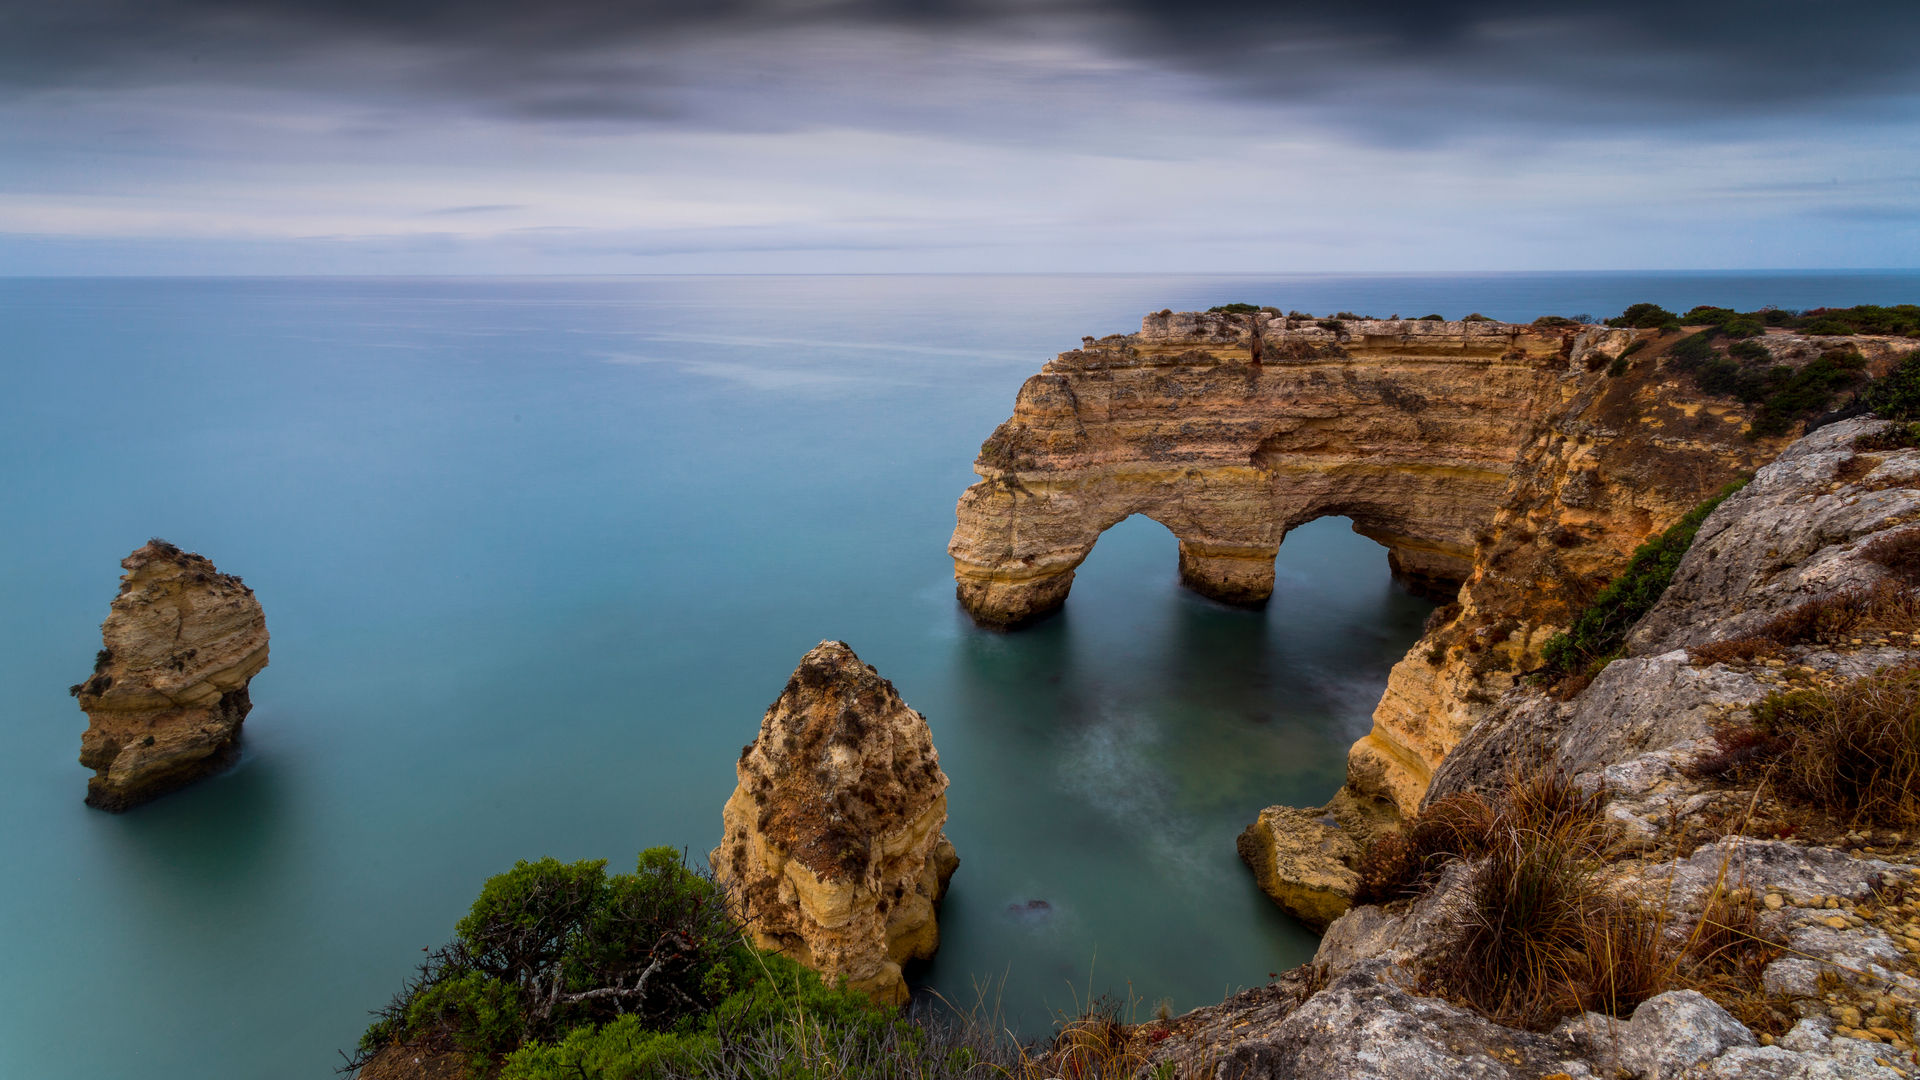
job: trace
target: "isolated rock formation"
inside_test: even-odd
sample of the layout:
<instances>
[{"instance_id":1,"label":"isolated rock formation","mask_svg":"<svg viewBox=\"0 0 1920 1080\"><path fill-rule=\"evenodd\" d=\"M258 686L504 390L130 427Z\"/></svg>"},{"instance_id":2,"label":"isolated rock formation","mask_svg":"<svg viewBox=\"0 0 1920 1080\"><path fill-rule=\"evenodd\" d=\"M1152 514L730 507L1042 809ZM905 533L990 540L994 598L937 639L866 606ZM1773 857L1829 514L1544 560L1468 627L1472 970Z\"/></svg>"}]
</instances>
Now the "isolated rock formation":
<instances>
[{"instance_id":1,"label":"isolated rock formation","mask_svg":"<svg viewBox=\"0 0 1920 1080\"><path fill-rule=\"evenodd\" d=\"M208 559L155 539L120 562L126 573L102 630L103 643L92 676L70 689L89 718L79 761L97 773L88 784L87 804L117 812L176 789L229 765L237 754L241 726L250 709L249 682L268 662L268 634L261 606L239 577L219 572Z\"/></svg>"},{"instance_id":2,"label":"isolated rock formation","mask_svg":"<svg viewBox=\"0 0 1920 1080\"><path fill-rule=\"evenodd\" d=\"M843 642L827 641L809 651L763 719L758 738L743 749L737 766L738 786L724 808L724 839L710 857L717 877L741 905L756 942L887 1003L903 1003L909 995L900 969L908 960L931 957L940 942L935 910L960 859L944 835L948 779L942 771L926 720Z\"/></svg>"}]
</instances>

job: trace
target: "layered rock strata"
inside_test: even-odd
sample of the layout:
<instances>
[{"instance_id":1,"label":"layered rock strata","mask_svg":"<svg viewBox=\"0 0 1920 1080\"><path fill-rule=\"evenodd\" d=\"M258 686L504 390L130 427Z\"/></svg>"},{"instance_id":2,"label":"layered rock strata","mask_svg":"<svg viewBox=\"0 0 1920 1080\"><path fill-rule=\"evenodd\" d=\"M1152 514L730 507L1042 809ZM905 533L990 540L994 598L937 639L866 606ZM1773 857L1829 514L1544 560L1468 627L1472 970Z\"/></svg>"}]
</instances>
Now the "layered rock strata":
<instances>
[{"instance_id":1,"label":"layered rock strata","mask_svg":"<svg viewBox=\"0 0 1920 1080\"><path fill-rule=\"evenodd\" d=\"M241 726L250 710L249 682L268 663L269 639L261 605L239 577L219 572L208 559L155 539L121 561L126 572L102 629L103 644L92 676L70 689L89 718L79 761L96 772L88 786L87 804L118 812L176 789L229 765L237 755Z\"/></svg>"},{"instance_id":2,"label":"layered rock strata","mask_svg":"<svg viewBox=\"0 0 1920 1080\"><path fill-rule=\"evenodd\" d=\"M1541 664L1540 648L1626 566L1634 549L1729 483L1773 459L1793 436L1752 440L1747 433L1756 409L1705 391L1664 363L1664 350L1684 335L1671 333L1647 339L1619 374L1570 366L1555 386L1555 401L1525 440L1494 514L1477 532L1472 570L1453 605L1440 609L1422 637L1393 669L1369 731L1349 752L1348 786L1354 793L1389 799L1402 814L1415 810L1445 757L1520 675ZM1879 374L1910 344L1883 338L1810 338L1777 332L1759 340L1782 366L1797 367L1840 345L1858 349Z\"/></svg>"},{"instance_id":3,"label":"layered rock strata","mask_svg":"<svg viewBox=\"0 0 1920 1080\"><path fill-rule=\"evenodd\" d=\"M1421 973L1437 961L1470 906L1480 863L1454 861L1427 894L1412 902L1355 908L1331 923L1311 964L1215 1006L1136 1030L1133 1044L1149 1065L1172 1062L1177 1072L1259 1080L1398 1080L1453 1075L1536 1080L1540 1077L1873 1078L1889 1080L1914 1074L1913 1024L1920 999L1920 845L1910 833L1835 824L1826 834L1776 806L1771 792L1702 778L1691 767L1713 748L1715 724L1739 720L1771 692L1826 685L1892 665L1920 664L1920 634L1863 627L1844 639L1783 645L1779 656L1714 662L1711 646L1751 635L1767 621L1809 602L1907 582L1874 559L1874 541L1920 529L1920 450L1861 451L1856 441L1889 425L1855 419L1827 427L1793 444L1707 519L1662 599L1632 632L1626 654L1565 701L1524 683L1506 689L1447 758L1433 780L1432 797L1476 788L1502 777L1520 757L1563 771L1583 790L1599 793L1616 842L1596 884L1658 910L1672 947L1685 945L1715 897L1746 894L1757 909L1758 933L1782 942L1760 973L1756 999L1778 1015L1772 1032L1755 1032L1697 989L1675 985L1619 1016L1575 1014L1546 1032L1511 1029L1425 991ZM1769 821L1799 821L1802 832L1784 840Z\"/></svg>"},{"instance_id":4,"label":"layered rock strata","mask_svg":"<svg viewBox=\"0 0 1920 1080\"><path fill-rule=\"evenodd\" d=\"M1308 320L1269 315L1162 313L1145 317L1140 333L1085 340L1081 348L1062 353L1020 389L1013 416L986 441L974 466L981 479L961 497L951 548L960 602L981 623L1009 628L1047 614L1064 603L1077 567L1106 528L1142 513L1177 535L1182 582L1207 596L1237 604L1263 604L1273 591L1275 555L1288 530L1322 516L1347 515L1356 530L1386 546L1396 575L1448 592L1472 571L1476 528L1493 518L1520 450L1560 400L1564 375L1610 361L1630 344L1634 332L1592 327L1541 328L1488 322Z\"/></svg>"},{"instance_id":5,"label":"layered rock strata","mask_svg":"<svg viewBox=\"0 0 1920 1080\"><path fill-rule=\"evenodd\" d=\"M740 905L756 942L886 1003L902 1003L909 997L901 966L933 955L940 939L935 912L959 860L944 834L947 783L925 719L843 642L828 641L809 651L763 719L757 739L743 749L737 766L738 786L724 808L724 837L710 858L718 879Z\"/></svg>"}]
</instances>

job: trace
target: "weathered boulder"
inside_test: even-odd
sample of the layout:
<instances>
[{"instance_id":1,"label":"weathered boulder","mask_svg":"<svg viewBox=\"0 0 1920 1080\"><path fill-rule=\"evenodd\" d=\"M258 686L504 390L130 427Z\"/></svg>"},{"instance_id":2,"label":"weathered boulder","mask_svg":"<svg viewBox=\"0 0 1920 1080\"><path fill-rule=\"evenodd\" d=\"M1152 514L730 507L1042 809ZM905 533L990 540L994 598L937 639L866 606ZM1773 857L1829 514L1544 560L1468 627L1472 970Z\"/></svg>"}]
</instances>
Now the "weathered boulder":
<instances>
[{"instance_id":1,"label":"weathered boulder","mask_svg":"<svg viewBox=\"0 0 1920 1080\"><path fill-rule=\"evenodd\" d=\"M737 764L738 786L724 808L724 839L710 857L717 877L741 906L756 942L887 1003L903 1003L909 994L901 973L904 962L931 957L938 945L937 906L960 859L944 835L948 778L941 769L926 720L843 642L828 641L809 651L763 719L757 740L745 747Z\"/></svg>"},{"instance_id":2,"label":"weathered boulder","mask_svg":"<svg viewBox=\"0 0 1920 1080\"><path fill-rule=\"evenodd\" d=\"M1391 827L1392 806L1342 790L1328 805L1310 810L1278 805L1266 808L1236 841L1239 855L1254 874L1258 886L1277 904L1315 929L1324 929L1352 905L1358 880L1355 868L1366 845L1380 828Z\"/></svg>"},{"instance_id":3,"label":"weathered boulder","mask_svg":"<svg viewBox=\"0 0 1920 1080\"><path fill-rule=\"evenodd\" d=\"M241 725L250 711L249 680L268 664L268 634L261 605L239 577L219 572L209 560L155 538L120 562L126 572L102 629L103 644L92 676L70 689L89 718L79 760L97 773L89 782L87 804L118 812L176 789L231 764L237 755Z\"/></svg>"}]
</instances>

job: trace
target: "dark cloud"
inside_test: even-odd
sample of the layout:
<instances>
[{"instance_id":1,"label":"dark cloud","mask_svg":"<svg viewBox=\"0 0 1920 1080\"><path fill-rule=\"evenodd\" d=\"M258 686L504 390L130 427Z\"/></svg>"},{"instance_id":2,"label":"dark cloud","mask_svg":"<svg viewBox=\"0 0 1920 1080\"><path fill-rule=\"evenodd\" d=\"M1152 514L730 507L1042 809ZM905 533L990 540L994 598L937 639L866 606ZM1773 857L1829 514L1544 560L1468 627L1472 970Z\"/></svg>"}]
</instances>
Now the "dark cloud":
<instances>
[{"instance_id":1,"label":"dark cloud","mask_svg":"<svg viewBox=\"0 0 1920 1080\"><path fill-rule=\"evenodd\" d=\"M1401 136L1431 134L1434 125L1522 119L1546 124L1665 125L1848 109L1920 92L1920 4L1907 0L1707 0L1359 0L1345 3L1131 0L1103 4L1065 0L638 0L348 0L0 0L0 92L25 93L61 88L244 84L352 95L429 96L526 118L701 125L721 111L700 98L713 87L779 87L806 79L807 58L781 55L780 40L797 32L906 34L929 45L1063 41L1209 81L1224 97L1305 106ZM914 99L912 77L874 56L872 97ZM858 78L859 66L836 54L826 77ZM732 45L719 64L689 62L702 49Z\"/></svg>"}]
</instances>

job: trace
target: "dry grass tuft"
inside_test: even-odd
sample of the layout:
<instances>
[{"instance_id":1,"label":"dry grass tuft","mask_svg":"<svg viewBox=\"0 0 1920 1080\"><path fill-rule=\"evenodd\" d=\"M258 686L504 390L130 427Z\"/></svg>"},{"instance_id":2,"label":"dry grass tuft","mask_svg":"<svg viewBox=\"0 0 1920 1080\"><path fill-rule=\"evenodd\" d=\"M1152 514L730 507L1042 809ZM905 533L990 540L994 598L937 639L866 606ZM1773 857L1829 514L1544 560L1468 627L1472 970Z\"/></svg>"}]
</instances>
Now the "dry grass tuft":
<instances>
[{"instance_id":1,"label":"dry grass tuft","mask_svg":"<svg viewBox=\"0 0 1920 1080\"><path fill-rule=\"evenodd\" d=\"M1824 810L1853 824L1904 826L1920 824L1920 667L1908 666L1881 671L1834 688L1804 689L1771 695L1754 709L1755 728L1785 744L1767 770L1782 795Z\"/></svg>"},{"instance_id":2,"label":"dry grass tuft","mask_svg":"<svg viewBox=\"0 0 1920 1080\"><path fill-rule=\"evenodd\" d=\"M1909 586L1920 585L1920 529L1905 529L1900 531L1884 533L1868 543L1861 550L1862 556L1884 567Z\"/></svg>"},{"instance_id":3,"label":"dry grass tuft","mask_svg":"<svg viewBox=\"0 0 1920 1080\"><path fill-rule=\"evenodd\" d=\"M1496 838L1468 888L1466 902L1454 916L1438 961L1430 972L1431 986L1499 1023L1537 1028L1573 1010L1579 1000L1569 976L1578 968L1588 928L1602 913L1592 880L1591 855L1562 835L1531 833L1506 826Z\"/></svg>"},{"instance_id":4,"label":"dry grass tuft","mask_svg":"<svg viewBox=\"0 0 1920 1080\"><path fill-rule=\"evenodd\" d=\"M1716 663L1751 663L1757 660L1782 657L1784 651L1780 643L1769 637L1758 635L1750 635L1688 648L1689 657L1695 665L1710 665Z\"/></svg>"},{"instance_id":5,"label":"dry grass tuft","mask_svg":"<svg viewBox=\"0 0 1920 1080\"><path fill-rule=\"evenodd\" d=\"M1385 903L1422 894L1449 860L1485 857L1509 832L1565 835L1577 844L1598 843L1605 832L1599 815L1605 799L1602 793L1584 794L1577 790L1563 771L1552 766L1518 766L1493 793L1465 792L1439 799L1425 807L1403 832L1383 834L1372 842L1361 858L1355 903Z\"/></svg>"},{"instance_id":6,"label":"dry grass tuft","mask_svg":"<svg viewBox=\"0 0 1920 1080\"><path fill-rule=\"evenodd\" d=\"M1905 632L1920 629L1920 594L1895 579L1881 579L1872 586L1853 589L1809 601L1774 618L1759 630L1759 635L1785 646L1808 644L1841 644L1867 628ZM1906 534L1896 534L1871 542L1862 552L1879 562L1881 558L1920 568L1920 554L1906 546L1910 543L1920 550L1920 529ZM1903 535L1912 536L1914 540L1891 543ZM1874 550L1885 541L1887 545L1876 558Z\"/></svg>"}]
</instances>

